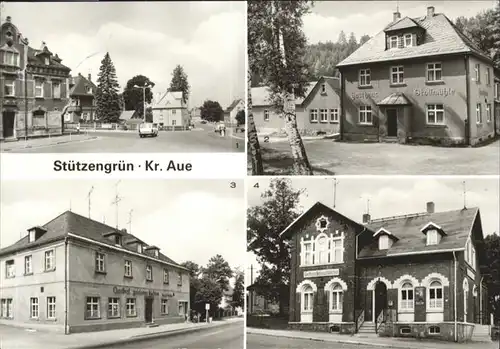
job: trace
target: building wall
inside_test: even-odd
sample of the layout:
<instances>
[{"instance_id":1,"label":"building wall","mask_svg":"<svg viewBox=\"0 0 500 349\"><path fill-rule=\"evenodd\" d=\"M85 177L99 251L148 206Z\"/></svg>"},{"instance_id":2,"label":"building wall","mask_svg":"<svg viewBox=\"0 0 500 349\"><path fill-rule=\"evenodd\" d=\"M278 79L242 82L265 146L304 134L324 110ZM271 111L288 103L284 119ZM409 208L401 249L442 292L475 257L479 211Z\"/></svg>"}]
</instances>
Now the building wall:
<instances>
[{"instance_id":1,"label":"building wall","mask_svg":"<svg viewBox=\"0 0 500 349\"><path fill-rule=\"evenodd\" d=\"M189 274L183 270L182 285L177 286L177 268L165 265L161 263L102 247L94 246L79 242L71 242L69 252L69 303L68 322L71 332L77 332L130 327L135 327L145 323L145 293L153 292L153 320L158 323L166 323L184 321L184 316L179 315L178 301L185 301L189 312ZM101 319L85 319L86 297L100 297ZM120 318L108 319L107 306L109 297L120 297ZM128 297L136 298L137 317L127 317L125 313L125 302ZM105 273L95 272L95 255L97 251L106 254ZM132 278L124 277L124 264L125 259L132 261ZM168 299L169 315L161 314L161 298ZM146 264L153 266L153 281L146 281ZM163 284L163 268L167 268L169 272L169 284ZM122 288L129 289L129 293L122 293Z\"/></svg>"},{"instance_id":2,"label":"building wall","mask_svg":"<svg viewBox=\"0 0 500 349\"><path fill-rule=\"evenodd\" d=\"M169 109L167 108L157 108L157 107L152 110L153 112L153 122L163 126L189 126L189 114L186 108Z\"/></svg>"},{"instance_id":3,"label":"building wall","mask_svg":"<svg viewBox=\"0 0 500 349\"><path fill-rule=\"evenodd\" d=\"M465 64L463 56L456 57L440 57L422 60L418 59L406 60L397 62L368 64L343 68L342 75L345 86L343 127L344 139L360 141L366 140L377 141L387 133L386 125L387 121L383 108L379 108L376 104L392 93L403 92L412 104L404 121L399 118L398 122L410 122L397 128L405 131L404 137L410 141L419 142L427 142L434 141L453 144L465 142L466 94ZM426 104L444 104L445 112L445 125L428 125L426 121ZM442 62L442 83L437 84L426 81L426 63ZM373 125L359 125L359 105L371 105L373 112ZM404 65L404 84L396 86L390 84L390 68L397 65ZM359 70L367 68L371 69L371 87L360 87L358 81Z\"/></svg>"},{"instance_id":4,"label":"building wall","mask_svg":"<svg viewBox=\"0 0 500 349\"><path fill-rule=\"evenodd\" d=\"M289 322L301 322L301 296L296 287L305 280L304 273L306 271L332 269L337 269L338 273L337 277L347 284L348 288L343 295L343 303L342 322L354 322L355 286L352 275L355 275L355 228L347 220L343 220L342 217L330 211L317 209L305 222L298 232L293 235L291 242L291 270ZM339 264L334 264L300 267L300 246L301 237L308 238L317 236L320 234L316 229L315 224L317 219L324 214L330 221L330 227L324 232L328 235L333 234L337 231L344 233L344 244L343 263ZM317 285L317 292L314 293L313 322L329 322L329 295L325 290L325 286L333 276L327 276L325 277L318 277L306 278Z\"/></svg>"},{"instance_id":5,"label":"building wall","mask_svg":"<svg viewBox=\"0 0 500 349\"><path fill-rule=\"evenodd\" d=\"M65 299L64 295L65 265L65 251L64 242L59 242L49 245L28 250L12 255L2 257L0 261L0 298L3 299L9 298L13 300L13 315L12 319L1 318L0 323L3 324L59 331L64 331L64 321ZM53 249L55 252L55 268L50 271L45 271L44 265L44 260L45 252ZM47 314L47 297L56 297L56 319L48 319ZM38 297L39 307L39 315L38 319L30 319L30 297ZM6 278L5 274L6 270L5 262L12 259L15 261L15 278ZM33 273L29 275L24 275L25 270L24 265L25 257L31 255L32 257L32 269Z\"/></svg>"}]
</instances>

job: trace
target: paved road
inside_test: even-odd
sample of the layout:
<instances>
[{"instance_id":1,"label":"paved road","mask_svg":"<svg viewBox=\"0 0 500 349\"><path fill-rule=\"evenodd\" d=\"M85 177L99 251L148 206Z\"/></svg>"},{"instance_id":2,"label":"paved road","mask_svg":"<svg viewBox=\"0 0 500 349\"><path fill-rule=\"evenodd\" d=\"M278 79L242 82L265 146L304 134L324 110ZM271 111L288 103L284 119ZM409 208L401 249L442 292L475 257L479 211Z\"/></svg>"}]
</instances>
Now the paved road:
<instances>
[{"instance_id":1,"label":"paved road","mask_svg":"<svg viewBox=\"0 0 500 349\"><path fill-rule=\"evenodd\" d=\"M182 335L171 336L147 341L132 343L128 345L110 346L103 349L194 349L244 349L244 322L240 321L229 325L195 332Z\"/></svg>"},{"instance_id":2,"label":"paved road","mask_svg":"<svg viewBox=\"0 0 500 349\"><path fill-rule=\"evenodd\" d=\"M235 136L242 138L238 139L228 135L221 137L210 128L206 127L202 130L182 131L161 131L158 137L152 137L140 138L136 132L110 132L105 131L89 132L90 136L96 136L98 138L81 142L76 142L24 149L11 151L11 152L34 153L99 153L103 152L122 153L190 153L197 152L201 153L210 152L243 152L245 147L245 143L243 139L243 133L239 133Z\"/></svg>"},{"instance_id":3,"label":"paved road","mask_svg":"<svg viewBox=\"0 0 500 349\"><path fill-rule=\"evenodd\" d=\"M338 349L371 349L370 346L365 346L358 344L349 344L328 342L324 342L312 340L294 339L290 338L267 336L268 335L247 334L247 344L246 349L278 349Z\"/></svg>"}]
</instances>

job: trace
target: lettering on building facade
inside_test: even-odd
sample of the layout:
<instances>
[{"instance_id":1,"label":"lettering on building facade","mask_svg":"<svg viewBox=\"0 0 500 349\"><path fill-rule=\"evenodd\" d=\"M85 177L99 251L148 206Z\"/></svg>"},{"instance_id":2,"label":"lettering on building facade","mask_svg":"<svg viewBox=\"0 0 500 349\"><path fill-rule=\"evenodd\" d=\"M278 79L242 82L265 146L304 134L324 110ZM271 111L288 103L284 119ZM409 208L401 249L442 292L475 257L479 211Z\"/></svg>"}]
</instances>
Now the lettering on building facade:
<instances>
[{"instance_id":1,"label":"lettering on building facade","mask_svg":"<svg viewBox=\"0 0 500 349\"><path fill-rule=\"evenodd\" d=\"M446 97L447 96L454 95L456 91L452 88L414 88L413 92L415 96L442 96Z\"/></svg>"},{"instance_id":2,"label":"lettering on building facade","mask_svg":"<svg viewBox=\"0 0 500 349\"><path fill-rule=\"evenodd\" d=\"M174 297L175 293L170 291L168 292L161 292L145 289L136 288L124 287L119 287L115 286L114 288L113 286L113 293L118 294L136 295L157 296L161 296L166 298L169 297Z\"/></svg>"},{"instance_id":3,"label":"lettering on building facade","mask_svg":"<svg viewBox=\"0 0 500 349\"><path fill-rule=\"evenodd\" d=\"M334 276L338 276L339 274L339 269L324 269L322 270L315 270L305 271L304 273L304 277L306 278L321 277Z\"/></svg>"},{"instance_id":4,"label":"lettering on building facade","mask_svg":"<svg viewBox=\"0 0 500 349\"><path fill-rule=\"evenodd\" d=\"M488 97L489 93L487 90L479 90L479 95L481 96Z\"/></svg>"},{"instance_id":5,"label":"lettering on building facade","mask_svg":"<svg viewBox=\"0 0 500 349\"><path fill-rule=\"evenodd\" d=\"M362 91L364 92L353 92L351 95L352 99L373 99L378 98L378 92L366 92Z\"/></svg>"}]
</instances>

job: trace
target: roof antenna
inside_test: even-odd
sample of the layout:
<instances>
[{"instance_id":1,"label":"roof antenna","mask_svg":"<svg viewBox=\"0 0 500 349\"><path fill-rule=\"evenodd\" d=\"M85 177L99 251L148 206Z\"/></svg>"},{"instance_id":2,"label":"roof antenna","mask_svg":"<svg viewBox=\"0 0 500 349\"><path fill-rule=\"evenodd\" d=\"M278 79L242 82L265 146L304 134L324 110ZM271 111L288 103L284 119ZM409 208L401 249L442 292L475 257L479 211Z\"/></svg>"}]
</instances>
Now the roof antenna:
<instances>
[{"instance_id":1,"label":"roof antenna","mask_svg":"<svg viewBox=\"0 0 500 349\"><path fill-rule=\"evenodd\" d=\"M88 216L90 220L91 217L91 195L94 189L94 187L92 186L88 193L87 198L88 196Z\"/></svg>"},{"instance_id":2,"label":"roof antenna","mask_svg":"<svg viewBox=\"0 0 500 349\"><path fill-rule=\"evenodd\" d=\"M337 207L336 206L336 189L338 182L336 178L334 178L333 181L333 191L334 197L333 208Z\"/></svg>"},{"instance_id":3,"label":"roof antenna","mask_svg":"<svg viewBox=\"0 0 500 349\"><path fill-rule=\"evenodd\" d=\"M367 214L370 214L370 200L371 199L367 198Z\"/></svg>"},{"instance_id":4,"label":"roof antenna","mask_svg":"<svg viewBox=\"0 0 500 349\"><path fill-rule=\"evenodd\" d=\"M397 5L396 12L399 12L399 0L397 1Z\"/></svg>"},{"instance_id":5,"label":"roof antenna","mask_svg":"<svg viewBox=\"0 0 500 349\"><path fill-rule=\"evenodd\" d=\"M129 225L129 234L131 234L132 218L133 209L132 208L129 212L129 221L127 222Z\"/></svg>"},{"instance_id":6,"label":"roof antenna","mask_svg":"<svg viewBox=\"0 0 500 349\"><path fill-rule=\"evenodd\" d=\"M119 207L118 203L120 202L122 198L118 196L118 185L121 181L122 180L118 180L116 184L115 183L116 194L114 199L112 203L112 205L115 205L116 225L116 229L118 229L119 225L118 217Z\"/></svg>"},{"instance_id":7,"label":"roof antenna","mask_svg":"<svg viewBox=\"0 0 500 349\"><path fill-rule=\"evenodd\" d=\"M463 186L463 199L464 207L462 208L467 209L466 204L466 182L464 181L462 182Z\"/></svg>"}]
</instances>

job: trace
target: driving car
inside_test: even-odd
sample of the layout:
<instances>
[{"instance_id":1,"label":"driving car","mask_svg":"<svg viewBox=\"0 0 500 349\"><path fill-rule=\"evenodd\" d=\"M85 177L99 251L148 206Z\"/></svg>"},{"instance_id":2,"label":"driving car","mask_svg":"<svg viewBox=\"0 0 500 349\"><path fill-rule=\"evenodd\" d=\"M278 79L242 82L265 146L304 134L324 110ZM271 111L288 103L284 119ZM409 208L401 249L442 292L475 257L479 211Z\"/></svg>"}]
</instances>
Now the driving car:
<instances>
[{"instance_id":1,"label":"driving car","mask_svg":"<svg viewBox=\"0 0 500 349\"><path fill-rule=\"evenodd\" d=\"M158 126L157 124L149 123L141 123L139 126L139 136L142 138L148 136L154 137L158 136Z\"/></svg>"},{"instance_id":2,"label":"driving car","mask_svg":"<svg viewBox=\"0 0 500 349\"><path fill-rule=\"evenodd\" d=\"M225 126L224 122L220 121L221 122L216 123L214 129L215 132L219 132L224 129L224 131L226 127Z\"/></svg>"}]
</instances>

